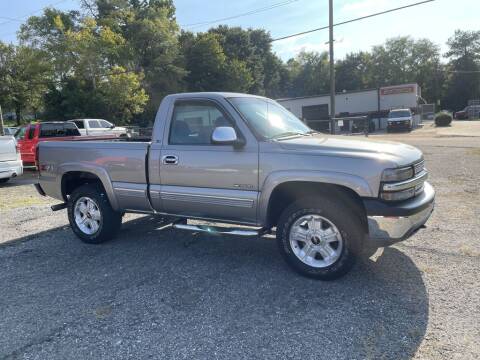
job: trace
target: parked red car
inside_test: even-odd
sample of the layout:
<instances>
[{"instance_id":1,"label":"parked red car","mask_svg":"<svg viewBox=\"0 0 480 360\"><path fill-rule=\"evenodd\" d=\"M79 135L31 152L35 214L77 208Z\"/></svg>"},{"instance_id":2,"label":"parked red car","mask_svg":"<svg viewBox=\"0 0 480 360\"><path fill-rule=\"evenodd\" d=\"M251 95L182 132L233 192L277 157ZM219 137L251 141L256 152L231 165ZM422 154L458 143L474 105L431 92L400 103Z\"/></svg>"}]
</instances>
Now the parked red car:
<instances>
[{"instance_id":1,"label":"parked red car","mask_svg":"<svg viewBox=\"0 0 480 360\"><path fill-rule=\"evenodd\" d=\"M64 122L43 122L41 123L32 124L21 127L16 133L15 137L17 141L17 146L21 154L21 158L24 166L35 166L37 162L37 146L40 141L76 141L113 139L118 137L114 135L96 136L82 136L74 123Z\"/></svg>"}]
</instances>

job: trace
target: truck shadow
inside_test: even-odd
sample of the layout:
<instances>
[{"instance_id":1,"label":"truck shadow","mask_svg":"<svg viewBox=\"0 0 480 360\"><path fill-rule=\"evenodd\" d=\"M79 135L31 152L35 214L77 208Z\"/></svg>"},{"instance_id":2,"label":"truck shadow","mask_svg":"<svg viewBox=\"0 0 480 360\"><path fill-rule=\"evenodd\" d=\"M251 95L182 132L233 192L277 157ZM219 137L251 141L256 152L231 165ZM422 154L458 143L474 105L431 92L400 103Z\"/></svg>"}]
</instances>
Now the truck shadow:
<instances>
[{"instance_id":1,"label":"truck shadow","mask_svg":"<svg viewBox=\"0 0 480 360\"><path fill-rule=\"evenodd\" d=\"M375 261L369 260L361 261L348 276L333 282L321 282L304 278L291 271L282 260L273 240L213 236L170 230L157 231L160 222L150 216L125 223L119 239L99 246L81 244L68 228L61 227L0 246L0 286L4 290L0 302L0 333L9 334L0 338L0 357L27 355L41 349L50 353L50 358L80 356L107 351L108 357L117 358L141 343L142 356L173 358L181 353L184 358L318 358L339 359L378 358L410 359L415 353L425 336L428 320L428 296L420 272L411 259L396 248L389 248Z\"/></svg>"}]
</instances>

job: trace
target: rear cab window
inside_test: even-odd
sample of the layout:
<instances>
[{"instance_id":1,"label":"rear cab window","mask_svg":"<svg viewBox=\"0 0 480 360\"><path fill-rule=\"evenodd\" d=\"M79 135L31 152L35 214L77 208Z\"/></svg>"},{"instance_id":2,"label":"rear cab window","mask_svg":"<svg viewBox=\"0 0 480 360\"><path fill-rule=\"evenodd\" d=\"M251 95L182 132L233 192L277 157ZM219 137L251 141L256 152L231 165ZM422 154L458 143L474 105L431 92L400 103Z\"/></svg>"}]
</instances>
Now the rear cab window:
<instances>
[{"instance_id":1,"label":"rear cab window","mask_svg":"<svg viewBox=\"0 0 480 360\"><path fill-rule=\"evenodd\" d=\"M85 125L84 127L84 121L82 120L77 120L72 122L77 126L78 129L84 129Z\"/></svg>"},{"instance_id":2,"label":"rear cab window","mask_svg":"<svg viewBox=\"0 0 480 360\"><path fill-rule=\"evenodd\" d=\"M26 131L26 126L19 128L16 132L14 136L17 141L20 140L24 140Z\"/></svg>"},{"instance_id":3,"label":"rear cab window","mask_svg":"<svg viewBox=\"0 0 480 360\"><path fill-rule=\"evenodd\" d=\"M52 138L56 137L75 136L79 136L80 134L75 124L69 123L45 123L40 125L40 138Z\"/></svg>"}]
</instances>

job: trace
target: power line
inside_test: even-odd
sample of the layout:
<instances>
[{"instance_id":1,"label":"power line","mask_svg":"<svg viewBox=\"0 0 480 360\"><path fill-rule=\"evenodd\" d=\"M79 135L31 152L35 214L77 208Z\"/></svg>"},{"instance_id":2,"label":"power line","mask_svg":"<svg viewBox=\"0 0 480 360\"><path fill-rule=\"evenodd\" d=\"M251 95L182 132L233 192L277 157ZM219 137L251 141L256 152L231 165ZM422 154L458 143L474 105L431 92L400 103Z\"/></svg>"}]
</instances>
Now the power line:
<instances>
[{"instance_id":1,"label":"power line","mask_svg":"<svg viewBox=\"0 0 480 360\"><path fill-rule=\"evenodd\" d=\"M338 26L346 24L353 22L358 21L377 16L408 8L428 3L435 1L436 0L426 0L404 6L395 8L380 12L348 20L338 23L337 23L332 26ZM293 34L273 39L271 42L279 41L282 40L303 35L314 32L327 29L330 27L328 26L324 26L322 27L313 29Z\"/></svg>"},{"instance_id":2,"label":"power line","mask_svg":"<svg viewBox=\"0 0 480 360\"><path fill-rule=\"evenodd\" d=\"M0 17L1 19L5 19L8 21L1 22L0 25L6 24L12 22L12 21L16 21L23 22L23 19L30 16L42 11L47 8L50 7L56 6L70 0L61 0L54 3L48 5L40 9L36 10L32 12L22 16L18 18Z\"/></svg>"},{"instance_id":3,"label":"power line","mask_svg":"<svg viewBox=\"0 0 480 360\"><path fill-rule=\"evenodd\" d=\"M181 27L189 27L193 28L201 26L213 24L242 17L259 13L271 10L280 7L288 5L295 2L297 2L300 0L287 0L280 2L276 3L260 8L243 13L213 20L181 25Z\"/></svg>"}]
</instances>

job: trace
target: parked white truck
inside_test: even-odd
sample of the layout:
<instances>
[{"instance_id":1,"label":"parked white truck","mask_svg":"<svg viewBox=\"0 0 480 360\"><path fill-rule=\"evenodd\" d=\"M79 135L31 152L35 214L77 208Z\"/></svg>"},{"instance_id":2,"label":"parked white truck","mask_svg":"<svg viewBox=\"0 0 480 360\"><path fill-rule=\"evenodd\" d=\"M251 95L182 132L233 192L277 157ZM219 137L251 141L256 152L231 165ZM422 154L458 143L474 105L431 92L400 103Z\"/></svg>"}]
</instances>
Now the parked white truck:
<instances>
[{"instance_id":1,"label":"parked white truck","mask_svg":"<svg viewBox=\"0 0 480 360\"><path fill-rule=\"evenodd\" d=\"M7 182L10 178L22 175L23 173L23 167L21 157L17 147L16 141L13 136L0 136L0 184Z\"/></svg>"},{"instance_id":2,"label":"parked white truck","mask_svg":"<svg viewBox=\"0 0 480 360\"><path fill-rule=\"evenodd\" d=\"M127 136L127 129L124 127L118 127L106 120L102 119L76 119L74 120L69 120L68 122L74 123L77 127L79 131L82 136L94 136L115 135L119 137L123 137Z\"/></svg>"}]
</instances>

